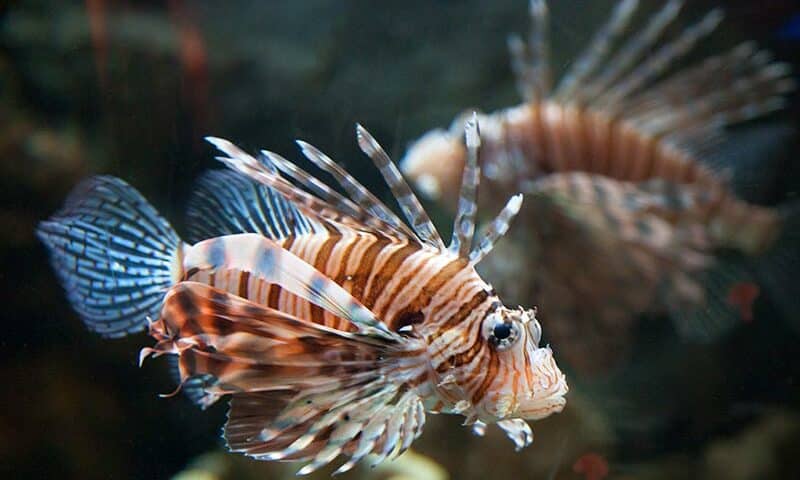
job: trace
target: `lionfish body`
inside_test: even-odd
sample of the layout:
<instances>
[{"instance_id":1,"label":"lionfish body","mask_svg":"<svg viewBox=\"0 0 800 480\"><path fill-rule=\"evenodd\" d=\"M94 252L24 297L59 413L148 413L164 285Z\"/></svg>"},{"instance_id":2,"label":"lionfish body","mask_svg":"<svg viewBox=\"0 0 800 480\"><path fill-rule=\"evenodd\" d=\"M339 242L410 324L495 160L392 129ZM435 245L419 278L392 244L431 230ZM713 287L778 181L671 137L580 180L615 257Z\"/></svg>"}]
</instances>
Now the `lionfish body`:
<instances>
[{"instance_id":1,"label":"lionfish body","mask_svg":"<svg viewBox=\"0 0 800 480\"><path fill-rule=\"evenodd\" d=\"M769 54L748 43L676 72L669 72L670 64L680 59L717 26L722 15L715 10L668 42L657 43L680 10L682 1L669 1L629 40L620 42L638 4L635 0L622 0L588 46L553 89L548 59L546 3L541 0L530 1L533 26L527 45L517 37L511 37L512 66L525 103L481 117L482 133L481 163L484 198L488 204L504 191L520 191L528 195L515 232L531 263L509 262L511 255L496 255L484 268L501 292L514 298L534 297L551 322L549 331L570 363L588 370L611 362L626 348L632 318L641 313L670 313L688 335L706 337L736 322L736 308L721 301L730 285L751 279L741 264L720 262L717 253L724 250L752 258L770 252L784 232L785 215L777 210L750 204L736 197L729 185L729 173L711 159L726 139L726 127L781 109L794 86L786 65L772 62ZM426 193L452 206L457 196L457 175L466 157L465 147L453 131L434 130L411 146L402 164L405 173Z\"/></svg>"},{"instance_id":2,"label":"lionfish body","mask_svg":"<svg viewBox=\"0 0 800 480\"><path fill-rule=\"evenodd\" d=\"M343 455L351 457L337 471L347 471L368 454L375 454L374 463L405 450L421 432L427 411L464 414L479 434L486 423L497 423L521 449L533 440L526 419L540 418L563 409L567 385L548 347L539 347L541 328L532 311L506 308L474 268L504 233L521 203L515 195L472 249L477 181L477 123L474 119L466 125L471 157L464 171L463 206L456 217L457 229L448 248L385 152L363 128L358 129L359 144L381 170L411 226L405 223L337 164L312 146L299 141L304 156L335 177L349 199L271 151L256 159L223 139L208 139L227 156L218 157L230 170L209 172L199 182L189 209L191 243L182 242L164 219L132 187L113 177L95 177L77 188L61 211L39 228L70 301L89 328L112 338L148 327L157 344L142 350L141 357L174 355L182 389L203 408L229 394L232 400L224 435L229 448L263 460L309 460L300 473L308 473Z\"/></svg>"}]
</instances>

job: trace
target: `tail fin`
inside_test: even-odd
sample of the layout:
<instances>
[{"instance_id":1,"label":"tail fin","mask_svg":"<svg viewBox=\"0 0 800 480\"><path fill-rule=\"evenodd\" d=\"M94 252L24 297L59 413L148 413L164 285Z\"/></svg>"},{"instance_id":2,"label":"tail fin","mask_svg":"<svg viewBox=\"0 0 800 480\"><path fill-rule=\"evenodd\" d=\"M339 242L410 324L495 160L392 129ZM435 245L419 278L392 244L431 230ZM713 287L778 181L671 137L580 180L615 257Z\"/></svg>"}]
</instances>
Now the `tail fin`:
<instances>
[{"instance_id":1,"label":"tail fin","mask_svg":"<svg viewBox=\"0 0 800 480\"><path fill-rule=\"evenodd\" d=\"M759 273L761 277L761 281L766 287L767 293L787 322L800 332L800 285L798 281L798 271L800 271L800 201L795 201L779 209L783 221L780 235L772 246L759 261Z\"/></svg>"},{"instance_id":2,"label":"tail fin","mask_svg":"<svg viewBox=\"0 0 800 480\"><path fill-rule=\"evenodd\" d=\"M38 226L37 235L50 251L51 262L66 292L68 299L88 328L106 337L120 337L143 330L148 325L148 318L158 319L164 296L179 275L180 239L172 228L135 189L120 179L108 176L99 176L84 181L75 188L60 211Z\"/></svg>"}]
</instances>

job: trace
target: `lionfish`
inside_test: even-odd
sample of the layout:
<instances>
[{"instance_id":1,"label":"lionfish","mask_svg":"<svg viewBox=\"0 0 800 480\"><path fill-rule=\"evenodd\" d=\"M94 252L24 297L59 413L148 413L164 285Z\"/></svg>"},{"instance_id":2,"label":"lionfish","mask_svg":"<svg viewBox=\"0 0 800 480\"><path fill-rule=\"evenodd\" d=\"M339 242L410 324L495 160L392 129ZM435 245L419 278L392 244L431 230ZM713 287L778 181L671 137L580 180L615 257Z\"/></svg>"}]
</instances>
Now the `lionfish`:
<instances>
[{"instance_id":1,"label":"lionfish","mask_svg":"<svg viewBox=\"0 0 800 480\"><path fill-rule=\"evenodd\" d=\"M681 9L682 1L667 1L638 32L626 33L638 3L634 0L619 1L608 20L553 88L547 37L548 10L544 0L530 1L531 30L526 44L518 35L509 38L513 69L524 103L480 117L482 132L481 162L486 204L509 190L526 194L526 203L515 230L516 243L506 241L504 247L519 249L485 263L482 271L505 296L535 298L550 322L548 332L567 362L588 372L613 365L627 348L634 318L643 314L670 314L683 334L706 340L736 324L740 302L726 302L738 285L757 289L747 259L772 257L769 262L786 269L785 250L775 246L788 230L789 211L756 206L737 198L724 165L714 161L726 139L726 127L760 117L784 107L787 93L795 87L787 65L773 62L769 53L748 42L673 73L669 66L684 57L719 24L723 15L715 9L670 41L658 42ZM428 196L451 205L456 200L457 177L468 153L453 129L431 131L412 144L401 164L405 174ZM776 300L796 313L798 308L790 293ZM763 280L785 290L779 276ZM741 305L746 317L750 305Z\"/></svg>"},{"instance_id":2,"label":"lionfish","mask_svg":"<svg viewBox=\"0 0 800 480\"><path fill-rule=\"evenodd\" d=\"M229 394L230 407L223 435L230 450L264 460L308 461L298 473L307 474L343 455L350 457L336 472L347 471L370 453L374 464L405 451L422 430L426 412L462 414L479 435L488 423L497 423L520 449L532 443L533 433L526 420L538 419L563 410L568 386L549 346L540 346L541 327L534 310L506 307L474 268L505 232L521 205L521 195L514 195L474 243L479 141L477 119L471 119L465 129L468 152L452 241L446 247L433 223L387 154L364 128L357 126L358 144L379 169L408 221L408 225L337 163L310 144L297 141L305 157L335 178L348 197L273 152L264 151L254 158L224 139L208 138L224 155L216 157L231 169L206 173L199 181L188 211L192 242L186 243L138 192L120 179L100 175L78 186L61 210L38 228L71 304L89 328L105 337L120 337L147 328L156 345L141 350L140 359L167 354L174 357L182 389L203 408Z\"/></svg>"}]
</instances>

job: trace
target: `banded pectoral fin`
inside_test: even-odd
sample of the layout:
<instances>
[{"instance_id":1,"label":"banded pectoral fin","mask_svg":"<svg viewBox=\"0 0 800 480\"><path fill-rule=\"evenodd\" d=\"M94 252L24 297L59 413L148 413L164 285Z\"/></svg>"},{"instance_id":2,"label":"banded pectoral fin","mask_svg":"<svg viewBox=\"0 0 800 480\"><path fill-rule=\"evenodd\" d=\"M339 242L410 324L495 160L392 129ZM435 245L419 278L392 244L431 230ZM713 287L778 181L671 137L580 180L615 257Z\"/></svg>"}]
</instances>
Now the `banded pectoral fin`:
<instances>
[{"instance_id":1,"label":"banded pectoral fin","mask_svg":"<svg viewBox=\"0 0 800 480\"><path fill-rule=\"evenodd\" d=\"M184 271L208 270L213 271L226 269L250 272L251 276L262 278L268 283L272 283L324 309L337 316L348 320L363 333L368 333L398 341L403 337L389 330L373 313L354 298L346 290L315 268L274 241L259 234L246 233L218 237L200 242L187 249L184 259Z\"/></svg>"},{"instance_id":2,"label":"banded pectoral fin","mask_svg":"<svg viewBox=\"0 0 800 480\"><path fill-rule=\"evenodd\" d=\"M518 418L513 419L507 419L498 421L496 425L502 429L510 440L514 443L516 452L532 444L534 436L531 428L526 420ZM479 436L484 436L487 428L487 424L481 421L476 421L472 426L472 432Z\"/></svg>"},{"instance_id":3,"label":"banded pectoral fin","mask_svg":"<svg viewBox=\"0 0 800 480\"><path fill-rule=\"evenodd\" d=\"M200 283L183 282L173 287L166 298L161 319L151 327L151 334L160 342L147 352L178 354L182 381L200 376L211 379L203 383L205 392L210 395L233 394L224 435L230 449L263 460L311 460L299 473L308 473L344 454L351 457L339 470L346 471L368 454L377 452L379 461L408 447L421 432L424 421L423 405L413 387L426 373L425 348L417 339L407 338L398 341L371 334L343 332L306 321Z\"/></svg>"}]
</instances>

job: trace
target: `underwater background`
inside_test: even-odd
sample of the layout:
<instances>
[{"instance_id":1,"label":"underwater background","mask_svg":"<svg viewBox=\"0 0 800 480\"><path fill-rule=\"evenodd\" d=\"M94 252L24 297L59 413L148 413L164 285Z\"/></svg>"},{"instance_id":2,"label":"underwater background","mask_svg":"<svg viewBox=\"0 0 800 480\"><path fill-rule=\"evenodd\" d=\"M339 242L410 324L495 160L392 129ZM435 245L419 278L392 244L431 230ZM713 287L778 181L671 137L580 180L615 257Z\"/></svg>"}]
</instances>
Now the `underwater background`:
<instances>
[{"instance_id":1,"label":"underwater background","mask_svg":"<svg viewBox=\"0 0 800 480\"><path fill-rule=\"evenodd\" d=\"M490 111L519 103L505 45L508 33L528 31L526 0L470 1L326 1L278 2L238 1L29 1L8 2L0 6L0 284L5 307L0 353L3 384L0 395L0 471L10 478L155 478L209 479L292 478L297 466L258 462L223 452L220 430L225 416L225 401L203 413L183 397L158 398L176 388L163 361L138 366L138 349L151 341L144 334L108 341L88 332L69 307L34 233L35 225L55 211L78 180L100 172L122 177L140 190L181 231L185 231L184 208L195 178L208 168L219 168L204 135L226 136L251 152L265 147L294 160L300 157L293 139L309 141L354 172L368 187L388 198L386 187L354 142L354 122L363 123L398 161L411 141L470 107ZM477 438L454 416L431 416L412 454L373 470L357 469L346 478L493 478L769 479L796 478L800 435L800 321L783 318L766 298L755 303L755 319L710 342L683 341L667 319L642 318L624 364L600 376L567 373L571 387L565 412L534 423L535 444L519 453L497 429ZM800 73L800 6L793 0L692 0L681 16L692 19L720 5L727 16L715 34L696 49L698 59L751 38ZM751 122L755 126L774 126L784 134L740 146L741 156L767 156L775 172L766 203L796 199L800 186L800 106L793 95L786 110ZM563 67L586 43L614 5L613 1L552 0L551 5L554 64ZM445 229L450 217L441 209L434 220ZM641 2L648 13L661 2ZM540 312L547 342L547 312Z\"/></svg>"}]
</instances>

